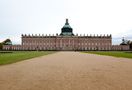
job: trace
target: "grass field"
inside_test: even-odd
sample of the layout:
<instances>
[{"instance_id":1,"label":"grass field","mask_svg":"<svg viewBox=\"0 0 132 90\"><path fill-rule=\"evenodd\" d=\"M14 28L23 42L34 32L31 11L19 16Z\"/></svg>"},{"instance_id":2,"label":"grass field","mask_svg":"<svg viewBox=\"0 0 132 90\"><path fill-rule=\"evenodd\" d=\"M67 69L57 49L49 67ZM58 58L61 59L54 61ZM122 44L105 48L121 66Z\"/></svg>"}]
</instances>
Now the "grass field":
<instances>
[{"instance_id":1,"label":"grass field","mask_svg":"<svg viewBox=\"0 0 132 90\"><path fill-rule=\"evenodd\" d=\"M132 58L132 52L128 52L120 51L91 51L87 52L84 53L88 53L101 55L104 55L117 57L130 58Z\"/></svg>"},{"instance_id":2,"label":"grass field","mask_svg":"<svg viewBox=\"0 0 132 90\"><path fill-rule=\"evenodd\" d=\"M52 51L14 51L12 52L1 52L0 55L0 65L3 65L13 63L24 60L32 58L41 56L53 53Z\"/></svg>"}]
</instances>

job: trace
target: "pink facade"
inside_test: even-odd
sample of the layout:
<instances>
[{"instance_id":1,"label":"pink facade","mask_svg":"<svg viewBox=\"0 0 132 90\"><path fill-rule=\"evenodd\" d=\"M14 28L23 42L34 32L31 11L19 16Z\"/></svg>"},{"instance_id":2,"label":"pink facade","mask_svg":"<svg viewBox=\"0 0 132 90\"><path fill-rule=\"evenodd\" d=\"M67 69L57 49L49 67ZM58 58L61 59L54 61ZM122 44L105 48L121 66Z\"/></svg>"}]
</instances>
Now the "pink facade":
<instances>
[{"instance_id":1,"label":"pink facade","mask_svg":"<svg viewBox=\"0 0 132 90\"><path fill-rule=\"evenodd\" d=\"M112 45L111 35L103 36L76 36L78 35L72 36L36 36L26 35L22 35L22 45L6 45L2 48L5 50L129 50L129 46L125 45Z\"/></svg>"},{"instance_id":2,"label":"pink facade","mask_svg":"<svg viewBox=\"0 0 132 90\"><path fill-rule=\"evenodd\" d=\"M50 36L44 35L46 36L42 35L22 35L22 45L7 45L3 46L3 49L6 50L129 50L129 46L124 45L122 46L112 46L112 36L110 35L105 35L101 36L103 35L97 36L99 35L93 36L89 35L85 36L86 35L82 36L74 35L73 30L69 24L68 19L66 19L66 23L65 24L61 30L61 34L59 35L57 34L56 36L52 35L53 36L48 35Z\"/></svg>"},{"instance_id":3,"label":"pink facade","mask_svg":"<svg viewBox=\"0 0 132 90\"><path fill-rule=\"evenodd\" d=\"M114 50L130 50L130 49L129 45L112 45L111 49Z\"/></svg>"},{"instance_id":4,"label":"pink facade","mask_svg":"<svg viewBox=\"0 0 132 90\"><path fill-rule=\"evenodd\" d=\"M26 46L28 49L29 50L110 50L111 44L111 35L107 36L30 36L24 35L26 36L22 36L22 46Z\"/></svg>"}]
</instances>

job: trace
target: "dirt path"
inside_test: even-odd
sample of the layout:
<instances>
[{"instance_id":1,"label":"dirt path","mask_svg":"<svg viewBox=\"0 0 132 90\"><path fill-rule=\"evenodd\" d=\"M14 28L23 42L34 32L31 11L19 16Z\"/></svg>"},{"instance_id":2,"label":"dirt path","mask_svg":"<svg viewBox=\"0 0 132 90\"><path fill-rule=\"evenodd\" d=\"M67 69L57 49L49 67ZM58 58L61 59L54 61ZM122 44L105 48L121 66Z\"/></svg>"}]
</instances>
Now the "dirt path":
<instances>
[{"instance_id":1,"label":"dirt path","mask_svg":"<svg viewBox=\"0 0 132 90\"><path fill-rule=\"evenodd\" d=\"M28 60L20 62L13 64L2 66L0 66L0 90L132 90L132 60L130 59L116 58L112 57L95 55L76 52L59 52L57 53L37 58L31 59L33 60Z\"/></svg>"}]
</instances>

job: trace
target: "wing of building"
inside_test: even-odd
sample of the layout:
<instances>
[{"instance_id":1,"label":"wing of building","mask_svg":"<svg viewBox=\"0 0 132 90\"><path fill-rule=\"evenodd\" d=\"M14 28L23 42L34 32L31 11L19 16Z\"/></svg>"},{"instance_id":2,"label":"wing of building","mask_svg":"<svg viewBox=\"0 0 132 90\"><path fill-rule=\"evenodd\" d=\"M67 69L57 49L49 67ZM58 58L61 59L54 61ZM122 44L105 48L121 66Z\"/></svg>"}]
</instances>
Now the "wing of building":
<instances>
[{"instance_id":1,"label":"wing of building","mask_svg":"<svg viewBox=\"0 0 132 90\"><path fill-rule=\"evenodd\" d=\"M3 50L72 50L90 50L129 50L129 46L125 45L112 45L112 37L111 33L110 35L80 35L76 34L76 36L73 32L73 30L69 24L68 19L66 19L66 22L64 26L62 27L61 32L58 36L58 34L54 35L27 35L22 34L22 44L20 45L5 45L3 46Z\"/></svg>"}]
</instances>

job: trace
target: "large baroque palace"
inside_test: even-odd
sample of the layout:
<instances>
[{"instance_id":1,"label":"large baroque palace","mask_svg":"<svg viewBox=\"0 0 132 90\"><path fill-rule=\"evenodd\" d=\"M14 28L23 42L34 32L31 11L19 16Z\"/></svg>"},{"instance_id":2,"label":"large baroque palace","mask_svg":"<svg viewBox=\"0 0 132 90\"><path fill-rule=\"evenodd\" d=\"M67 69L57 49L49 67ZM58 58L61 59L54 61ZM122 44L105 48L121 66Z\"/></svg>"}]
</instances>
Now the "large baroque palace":
<instances>
[{"instance_id":1,"label":"large baroque palace","mask_svg":"<svg viewBox=\"0 0 132 90\"><path fill-rule=\"evenodd\" d=\"M76 36L73 32L73 29L71 27L68 22L68 19L66 19L66 22L64 26L62 27L61 32L60 34L52 35L27 35L22 34L22 44L20 45L4 45L3 48L5 50L129 50L129 46L125 45L112 45L112 35L81 35L76 34Z\"/></svg>"}]
</instances>

